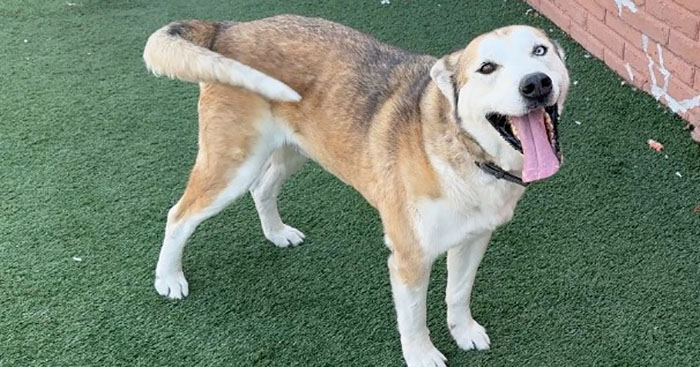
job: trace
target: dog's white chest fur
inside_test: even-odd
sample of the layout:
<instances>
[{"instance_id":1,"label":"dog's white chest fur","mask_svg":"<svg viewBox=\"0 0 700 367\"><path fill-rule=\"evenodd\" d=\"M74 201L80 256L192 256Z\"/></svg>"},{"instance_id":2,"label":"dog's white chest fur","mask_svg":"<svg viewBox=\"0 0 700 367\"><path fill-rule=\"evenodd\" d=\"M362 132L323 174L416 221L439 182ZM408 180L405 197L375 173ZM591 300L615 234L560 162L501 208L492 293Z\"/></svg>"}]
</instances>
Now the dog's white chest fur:
<instances>
[{"instance_id":1,"label":"dog's white chest fur","mask_svg":"<svg viewBox=\"0 0 700 367\"><path fill-rule=\"evenodd\" d=\"M426 253L436 257L443 253L452 247L466 243L471 239L492 231L497 227L511 220L516 204L524 192L524 188L502 180L498 180L493 177L483 173L461 177L447 164L436 159L433 163L441 178L443 197L436 199L427 199L417 202L414 208L415 227L417 230L421 245Z\"/></svg>"}]
</instances>

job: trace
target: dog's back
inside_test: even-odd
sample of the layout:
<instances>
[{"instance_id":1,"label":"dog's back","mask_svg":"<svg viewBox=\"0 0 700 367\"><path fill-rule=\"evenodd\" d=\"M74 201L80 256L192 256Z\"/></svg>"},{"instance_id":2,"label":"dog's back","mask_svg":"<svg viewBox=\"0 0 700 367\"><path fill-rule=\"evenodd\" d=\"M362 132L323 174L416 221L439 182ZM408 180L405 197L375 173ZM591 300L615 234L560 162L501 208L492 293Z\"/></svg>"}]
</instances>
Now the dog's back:
<instances>
[{"instance_id":1,"label":"dog's back","mask_svg":"<svg viewBox=\"0 0 700 367\"><path fill-rule=\"evenodd\" d=\"M418 55L387 45L366 34L342 25L321 19L289 15L283 15L247 22L206 22L195 20L174 22L162 28L151 36L144 53L147 65L158 74L163 74L189 81L215 82L237 86L259 93L273 102L275 113L286 121L301 136L316 135L305 144L306 151L328 170L361 192L359 185L374 181L375 169L362 164L367 170L359 173L357 163L369 157L368 147L373 139L391 136L393 141L409 130L391 125L390 121L400 121L404 124L420 123L420 98L430 81L430 69L436 59L430 56ZM194 47L200 52L187 54Z\"/></svg>"}]
</instances>

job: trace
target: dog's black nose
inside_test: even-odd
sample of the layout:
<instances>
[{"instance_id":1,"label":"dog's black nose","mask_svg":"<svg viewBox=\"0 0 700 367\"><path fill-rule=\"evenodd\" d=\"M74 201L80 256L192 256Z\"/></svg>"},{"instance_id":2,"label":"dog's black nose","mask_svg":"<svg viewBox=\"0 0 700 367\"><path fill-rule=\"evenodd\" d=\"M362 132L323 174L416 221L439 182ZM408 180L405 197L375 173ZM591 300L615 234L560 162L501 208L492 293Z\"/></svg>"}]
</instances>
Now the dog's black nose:
<instances>
[{"instance_id":1,"label":"dog's black nose","mask_svg":"<svg viewBox=\"0 0 700 367\"><path fill-rule=\"evenodd\" d=\"M552 80L545 73L534 73L525 76L520 83L520 91L522 96L529 99L543 100L544 98L549 96L552 90Z\"/></svg>"}]
</instances>

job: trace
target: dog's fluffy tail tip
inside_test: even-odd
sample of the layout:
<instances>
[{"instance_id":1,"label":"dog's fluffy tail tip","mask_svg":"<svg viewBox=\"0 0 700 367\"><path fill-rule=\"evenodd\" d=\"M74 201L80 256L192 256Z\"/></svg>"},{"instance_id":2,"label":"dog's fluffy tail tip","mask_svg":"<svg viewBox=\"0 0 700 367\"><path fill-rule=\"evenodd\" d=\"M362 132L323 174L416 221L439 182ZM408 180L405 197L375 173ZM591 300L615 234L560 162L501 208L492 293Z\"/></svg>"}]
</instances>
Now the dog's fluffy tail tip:
<instances>
[{"instance_id":1,"label":"dog's fluffy tail tip","mask_svg":"<svg viewBox=\"0 0 700 367\"><path fill-rule=\"evenodd\" d=\"M149 38L144 49L143 58L148 69L156 76L165 76L191 82L208 82L221 83L244 88L258 93L271 100L283 102L300 102L302 98L293 88L281 81L254 68L224 56L203 46L215 35L213 23L208 23L196 21L174 22L153 33ZM192 42L196 39L197 43Z\"/></svg>"},{"instance_id":2,"label":"dog's fluffy tail tip","mask_svg":"<svg viewBox=\"0 0 700 367\"><path fill-rule=\"evenodd\" d=\"M297 103L301 101L302 99L301 95L290 87L283 83L280 83L284 86L280 90L279 97L275 97L271 96L271 99L282 102L290 102Z\"/></svg>"},{"instance_id":3,"label":"dog's fluffy tail tip","mask_svg":"<svg viewBox=\"0 0 700 367\"><path fill-rule=\"evenodd\" d=\"M267 98L271 100L282 102L300 102L302 98L301 95L288 85L281 81L261 73L261 78L255 78L259 81L250 87Z\"/></svg>"}]
</instances>

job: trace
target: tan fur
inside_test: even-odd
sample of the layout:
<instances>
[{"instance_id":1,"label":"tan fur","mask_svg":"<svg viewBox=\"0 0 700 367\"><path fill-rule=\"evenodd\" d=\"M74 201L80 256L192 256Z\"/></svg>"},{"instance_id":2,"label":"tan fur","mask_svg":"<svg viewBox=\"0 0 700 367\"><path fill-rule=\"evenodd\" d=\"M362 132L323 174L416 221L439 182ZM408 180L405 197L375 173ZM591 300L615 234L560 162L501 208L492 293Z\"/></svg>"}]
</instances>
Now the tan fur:
<instances>
[{"instance_id":1,"label":"tan fur","mask_svg":"<svg viewBox=\"0 0 700 367\"><path fill-rule=\"evenodd\" d=\"M199 110L199 151L185 191L177 207L174 218L178 220L189 215L195 214L210 205L236 174L237 169L248 156L248 152L259 135L255 124L269 107L267 101L253 93L220 85L204 84L200 87Z\"/></svg>"}]
</instances>

